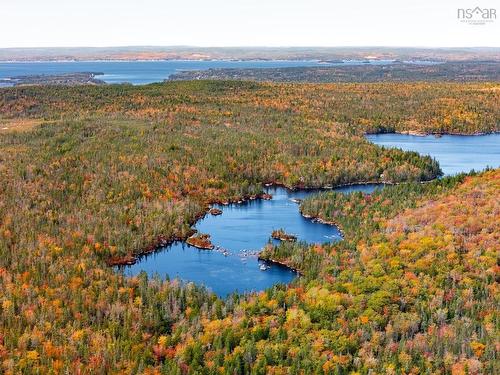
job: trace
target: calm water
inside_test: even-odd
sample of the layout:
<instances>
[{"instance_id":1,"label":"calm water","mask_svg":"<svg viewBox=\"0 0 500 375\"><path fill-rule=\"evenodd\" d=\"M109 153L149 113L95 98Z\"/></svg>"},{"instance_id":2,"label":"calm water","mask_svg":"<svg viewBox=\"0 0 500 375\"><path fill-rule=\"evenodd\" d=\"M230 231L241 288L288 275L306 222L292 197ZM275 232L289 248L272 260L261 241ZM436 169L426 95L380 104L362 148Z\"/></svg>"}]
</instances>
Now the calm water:
<instances>
[{"instance_id":1,"label":"calm water","mask_svg":"<svg viewBox=\"0 0 500 375\"><path fill-rule=\"evenodd\" d=\"M316 191L291 191L281 188L269 188L268 192L273 195L273 199L268 201L256 201L226 206L214 206L223 210L223 214L219 216L208 215L194 226L202 233L211 234L212 243L220 248L213 251L198 250L183 243L176 243L161 251L144 258L136 264L126 269L127 274L134 275L143 270L149 273L204 284L220 296L225 296L235 291L242 292L262 290L278 283L289 283L297 274L286 268L274 265L266 271L261 271L255 253L268 243L272 230L282 228L288 233L296 235L298 239L310 243L321 243L340 240L340 233L336 227L313 222L302 217L299 212L297 204L292 199L302 199ZM443 136L439 138L432 136L423 137L397 134L367 135L370 141L382 146L395 147L430 155L437 159L446 175L462 172L500 166L500 134L480 136ZM354 191L372 192L378 185L341 187L335 190L347 193Z\"/></svg>"},{"instance_id":2,"label":"calm water","mask_svg":"<svg viewBox=\"0 0 500 375\"><path fill-rule=\"evenodd\" d=\"M341 63L324 63L317 61L288 61L284 60L262 61L198 61L170 60L168 61L125 61L121 62L113 61L67 62L30 62L0 63L0 79L17 76L39 74L55 74L81 72L101 72L105 75L96 77L108 83L120 83L145 84L162 81L178 71L187 70L204 70L212 68L268 68L299 67L347 65L360 65L365 63L358 60L352 60ZM393 60L378 60L368 62L373 65L384 65L393 63Z\"/></svg>"},{"instance_id":3,"label":"calm water","mask_svg":"<svg viewBox=\"0 0 500 375\"><path fill-rule=\"evenodd\" d=\"M225 206L219 205L214 206L223 210L223 214L219 216L208 215L196 224L195 228L202 233L209 233L213 244L221 248L213 251L200 250L180 242L142 259L136 264L127 268L125 272L131 275L137 274L143 270L151 275L157 273L161 276L175 277L205 285L219 295L224 296L233 292L259 291L278 283L288 283L296 276L294 272L284 267L273 265L267 271L261 271L255 252L261 250L269 240L273 230L282 228L288 233L296 235L299 240L311 243L323 243L342 239L336 227L313 222L302 217L299 212L297 203L290 201L295 198L302 199L316 191L292 191L282 188L268 188L268 192L274 196L272 200L261 200ZM363 185L334 189L343 192L360 191L371 192L379 186L376 185ZM222 254L227 249L227 255Z\"/></svg>"},{"instance_id":4,"label":"calm water","mask_svg":"<svg viewBox=\"0 0 500 375\"><path fill-rule=\"evenodd\" d=\"M425 155L430 155L438 161L443 171L446 175L451 175L463 172L468 172L473 169L477 171L482 170L489 166L495 168L500 167L500 134L492 134L477 136L464 136L444 135L438 138L434 136L424 136L426 137L398 134L380 134L376 135L368 135L367 138L375 144L388 147L396 147L410 151L415 151Z\"/></svg>"}]
</instances>

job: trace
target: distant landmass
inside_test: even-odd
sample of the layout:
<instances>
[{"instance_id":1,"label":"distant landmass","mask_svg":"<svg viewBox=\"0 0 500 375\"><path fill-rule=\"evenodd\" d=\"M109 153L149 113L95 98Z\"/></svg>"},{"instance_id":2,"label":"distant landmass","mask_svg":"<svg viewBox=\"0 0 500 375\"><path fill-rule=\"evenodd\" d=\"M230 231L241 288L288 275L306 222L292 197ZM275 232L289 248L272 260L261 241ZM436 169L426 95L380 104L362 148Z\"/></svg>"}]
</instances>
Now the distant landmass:
<instances>
[{"instance_id":1,"label":"distant landmass","mask_svg":"<svg viewBox=\"0 0 500 375\"><path fill-rule=\"evenodd\" d=\"M5 86L15 86L38 85L67 85L71 86L78 85L98 85L105 84L105 82L96 78L96 76L102 75L104 73L88 72L78 72L76 73L70 73L47 75L42 74L40 75L28 75L18 76L0 79L0 87Z\"/></svg>"},{"instance_id":2,"label":"distant landmass","mask_svg":"<svg viewBox=\"0 0 500 375\"><path fill-rule=\"evenodd\" d=\"M385 47L199 47L183 46L167 47L134 46L130 47L93 47L51 48L0 48L0 61L82 61L105 60L244 60L310 60L339 61L347 59L385 59L454 61L477 60L495 60L500 61L500 48L487 47L469 48L435 48Z\"/></svg>"},{"instance_id":3,"label":"distant landmass","mask_svg":"<svg viewBox=\"0 0 500 375\"><path fill-rule=\"evenodd\" d=\"M168 80L246 80L284 82L376 82L399 81L457 81L461 82L478 81L500 81L500 62L493 61L473 62L452 62L436 64L423 64L397 63L386 65L357 65L313 67L262 68L230 69L226 68L190 71L184 71L171 75Z\"/></svg>"},{"instance_id":4,"label":"distant landmass","mask_svg":"<svg viewBox=\"0 0 500 375\"><path fill-rule=\"evenodd\" d=\"M500 82L500 61L472 61L439 63L433 62L407 62L395 61L390 63L354 64L336 62L334 66L318 64L313 66L278 67L216 68L193 70L179 70L164 81L212 80L235 80L258 81L287 82L331 83L352 82L395 82L418 81L483 82ZM0 87L36 85L64 85L68 86L83 85L99 85L106 84L104 76L100 79L98 78L104 73L94 72L76 72L52 74L34 73L22 75L0 78ZM58 63L48 63L56 67ZM147 66L143 71L147 74Z\"/></svg>"}]
</instances>

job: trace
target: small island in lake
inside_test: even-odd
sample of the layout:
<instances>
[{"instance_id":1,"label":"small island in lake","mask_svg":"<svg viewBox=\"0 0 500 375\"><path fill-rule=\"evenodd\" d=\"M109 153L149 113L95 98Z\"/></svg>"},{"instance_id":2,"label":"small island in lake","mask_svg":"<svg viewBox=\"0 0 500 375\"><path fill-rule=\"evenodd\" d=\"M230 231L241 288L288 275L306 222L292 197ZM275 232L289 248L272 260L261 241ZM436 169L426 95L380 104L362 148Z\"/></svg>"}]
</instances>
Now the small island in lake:
<instances>
[{"instance_id":1,"label":"small island in lake","mask_svg":"<svg viewBox=\"0 0 500 375\"><path fill-rule=\"evenodd\" d=\"M209 211L210 214L214 216L222 215L223 211L217 208L211 208Z\"/></svg>"},{"instance_id":2,"label":"small island in lake","mask_svg":"<svg viewBox=\"0 0 500 375\"><path fill-rule=\"evenodd\" d=\"M210 235L208 234L203 234L199 233L189 237L186 241L186 243L190 245L199 249L208 250L212 250L214 247L210 240Z\"/></svg>"},{"instance_id":3,"label":"small island in lake","mask_svg":"<svg viewBox=\"0 0 500 375\"><path fill-rule=\"evenodd\" d=\"M277 229L279 230L274 230L271 235L272 238L277 240L284 241L296 241L297 239L297 237L291 234L287 234L283 229Z\"/></svg>"}]
</instances>

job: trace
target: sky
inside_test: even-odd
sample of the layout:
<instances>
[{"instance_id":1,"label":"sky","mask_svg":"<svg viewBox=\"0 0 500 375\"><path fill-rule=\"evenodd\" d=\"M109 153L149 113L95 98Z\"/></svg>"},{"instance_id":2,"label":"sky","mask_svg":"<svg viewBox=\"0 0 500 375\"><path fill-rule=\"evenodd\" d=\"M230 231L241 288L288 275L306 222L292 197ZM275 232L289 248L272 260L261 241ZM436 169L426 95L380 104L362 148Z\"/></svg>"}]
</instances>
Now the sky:
<instances>
[{"instance_id":1,"label":"sky","mask_svg":"<svg viewBox=\"0 0 500 375\"><path fill-rule=\"evenodd\" d=\"M417 1L387 0L345 0L341 2L332 0L102 0L0 0L0 47L113 46L150 45L165 46L182 45L205 46L404 46L425 47L500 46L500 18L484 25L473 25L462 23L457 19L458 8L497 8L500 17L500 2L473 0L421 0Z\"/></svg>"}]
</instances>

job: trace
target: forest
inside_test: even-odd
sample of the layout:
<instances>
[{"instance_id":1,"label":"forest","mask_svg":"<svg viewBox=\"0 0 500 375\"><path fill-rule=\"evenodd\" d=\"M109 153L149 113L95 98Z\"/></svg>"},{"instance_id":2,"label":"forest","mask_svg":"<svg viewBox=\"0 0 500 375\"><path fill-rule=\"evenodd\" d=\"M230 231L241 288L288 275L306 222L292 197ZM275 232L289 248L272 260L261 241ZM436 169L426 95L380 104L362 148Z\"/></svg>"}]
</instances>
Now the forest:
<instances>
[{"instance_id":1,"label":"forest","mask_svg":"<svg viewBox=\"0 0 500 375\"><path fill-rule=\"evenodd\" d=\"M331 83L336 82L396 82L431 81L478 82L476 81L495 82L500 81L500 63L495 61L485 61L445 62L425 64L404 63L400 61L385 65L372 64L368 62L357 65L351 65L336 61L334 65L329 65L326 61L324 66L318 67L259 68L213 68L206 70L190 70L180 71L170 76L167 80L227 80L231 79L240 80L283 82Z\"/></svg>"},{"instance_id":2,"label":"forest","mask_svg":"<svg viewBox=\"0 0 500 375\"><path fill-rule=\"evenodd\" d=\"M335 127L335 134L342 136L346 133L360 135L366 132L399 132L472 134L499 131L500 93L498 82L484 83L416 82L316 84L302 84L264 83L229 81L190 81L142 86L114 85L107 87L28 87L0 90L0 117L5 118L37 118L45 120L91 116L122 117L153 121L159 126L182 125L188 126L215 125L248 130L258 127L283 130L290 126L321 130L331 134L330 127Z\"/></svg>"},{"instance_id":3,"label":"forest","mask_svg":"<svg viewBox=\"0 0 500 375\"><path fill-rule=\"evenodd\" d=\"M3 373L289 374L400 373L480 374L498 372L498 270L500 169L437 179L442 174L437 162L428 156L375 146L362 137L366 132L469 133L498 132L500 113L498 83L283 84L227 81L199 81L133 86L23 87L0 89L0 130L0 160L0 368ZM371 195L322 193L302 202L301 213L339 224L345 240L321 246L289 241L265 248L260 256L279 260L300 270L302 275L289 285L278 285L265 291L220 299L202 286L145 275L130 278L109 265L129 261L174 239L184 239L191 234L191 225L208 210L209 203L234 201L262 194L264 182L294 188L333 186L361 182L383 182L389 185Z\"/></svg>"}]
</instances>

